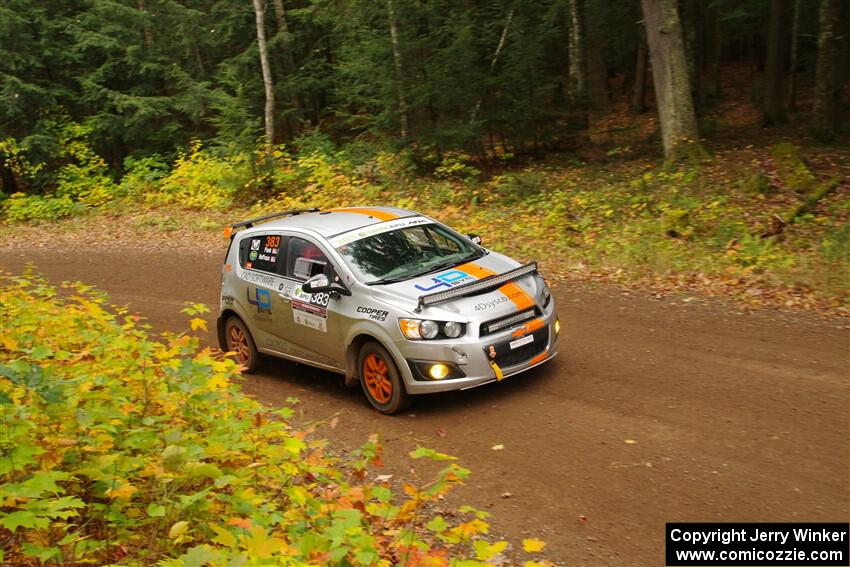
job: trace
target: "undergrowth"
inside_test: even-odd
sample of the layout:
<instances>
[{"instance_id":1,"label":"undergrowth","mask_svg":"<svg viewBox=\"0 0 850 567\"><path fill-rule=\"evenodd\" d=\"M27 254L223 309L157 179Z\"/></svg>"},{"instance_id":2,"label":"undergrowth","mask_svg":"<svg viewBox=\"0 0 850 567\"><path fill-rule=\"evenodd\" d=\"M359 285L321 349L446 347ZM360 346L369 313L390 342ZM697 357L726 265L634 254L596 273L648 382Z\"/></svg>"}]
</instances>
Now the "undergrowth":
<instances>
[{"instance_id":1,"label":"undergrowth","mask_svg":"<svg viewBox=\"0 0 850 567\"><path fill-rule=\"evenodd\" d=\"M814 296L850 308L850 274L847 243L850 218L850 187L846 182L777 237L765 237L773 217L784 217L827 180L814 174L799 148L788 143L719 155L703 164L665 170L628 151L610 150L603 160L584 164L574 158L482 173L483 165L461 152L439 154L417 147L395 152L378 145L358 141L340 148L318 133L301 140L298 154L278 146L271 155L220 156L196 143L171 166L156 156L129 162L123 180L113 185L108 209L112 215L139 207L190 210L231 211L232 219L284 209L308 207L330 208L366 204L393 205L422 211L469 233L481 234L489 247L514 255L548 260L563 270L579 268L621 274L621 280L688 275L743 280ZM7 221L19 222L78 214L94 206L63 193L58 196L11 196L2 205ZM161 211L178 219L179 213Z\"/></svg>"},{"instance_id":2,"label":"undergrowth","mask_svg":"<svg viewBox=\"0 0 850 567\"><path fill-rule=\"evenodd\" d=\"M3 330L0 348L0 418L4 432L0 440L0 563L17 565L88 564L187 566L214 565L392 565L474 565L503 560L509 543L487 539L486 513L466 506L440 516L430 512L430 503L440 499L470 474L447 455L420 447L409 455L442 467L430 481L416 480L403 484L403 494L395 494L387 483L368 480L374 467L381 465L381 447L375 437L349 456L335 457L327 442L289 424L292 408L270 409L241 393L236 362L219 352L198 348L198 339L184 333L153 340L133 315L106 309L103 295L81 284L52 288L37 276L4 277L0 291ZM532 538L522 542L526 553L538 554L544 543ZM206 308L193 304L184 311L195 316ZM193 330L204 326L203 318L190 321ZM529 561L528 567L550 563Z\"/></svg>"}]
</instances>

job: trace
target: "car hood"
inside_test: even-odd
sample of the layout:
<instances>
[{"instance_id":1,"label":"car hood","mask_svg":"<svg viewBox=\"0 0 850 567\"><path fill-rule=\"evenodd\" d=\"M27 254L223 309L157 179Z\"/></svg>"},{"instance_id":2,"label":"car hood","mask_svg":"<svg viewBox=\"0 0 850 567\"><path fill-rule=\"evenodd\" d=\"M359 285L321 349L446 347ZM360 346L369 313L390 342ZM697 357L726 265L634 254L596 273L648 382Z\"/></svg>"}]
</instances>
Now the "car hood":
<instances>
[{"instance_id":1,"label":"car hood","mask_svg":"<svg viewBox=\"0 0 850 567\"><path fill-rule=\"evenodd\" d=\"M413 313L421 296L452 289L461 285L473 282L493 274L501 274L521 266L518 262L503 255L492 252L476 260L455 267L397 283L371 286L372 295L377 299ZM425 307L415 316L422 318L468 321L474 319L487 320L507 315L537 303L544 284L539 276L530 273L489 292L456 298L434 305Z\"/></svg>"}]
</instances>

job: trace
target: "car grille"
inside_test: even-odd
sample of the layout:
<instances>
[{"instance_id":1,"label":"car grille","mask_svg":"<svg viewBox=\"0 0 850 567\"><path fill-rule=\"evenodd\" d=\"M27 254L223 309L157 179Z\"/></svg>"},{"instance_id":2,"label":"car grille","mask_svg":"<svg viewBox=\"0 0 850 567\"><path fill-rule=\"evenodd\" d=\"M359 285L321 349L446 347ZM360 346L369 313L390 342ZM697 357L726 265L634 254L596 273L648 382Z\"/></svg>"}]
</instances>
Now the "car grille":
<instances>
[{"instance_id":1,"label":"car grille","mask_svg":"<svg viewBox=\"0 0 850 567\"><path fill-rule=\"evenodd\" d=\"M532 342L502 355L497 356L495 361L500 367L505 368L514 366L525 362L544 351L548 343L549 335L548 327L543 330L535 333L535 340Z\"/></svg>"},{"instance_id":2,"label":"car grille","mask_svg":"<svg viewBox=\"0 0 850 567\"><path fill-rule=\"evenodd\" d=\"M483 337L489 335L517 326L539 315L539 310L535 307L516 313L515 313L485 322L480 325L479 336Z\"/></svg>"}]
</instances>

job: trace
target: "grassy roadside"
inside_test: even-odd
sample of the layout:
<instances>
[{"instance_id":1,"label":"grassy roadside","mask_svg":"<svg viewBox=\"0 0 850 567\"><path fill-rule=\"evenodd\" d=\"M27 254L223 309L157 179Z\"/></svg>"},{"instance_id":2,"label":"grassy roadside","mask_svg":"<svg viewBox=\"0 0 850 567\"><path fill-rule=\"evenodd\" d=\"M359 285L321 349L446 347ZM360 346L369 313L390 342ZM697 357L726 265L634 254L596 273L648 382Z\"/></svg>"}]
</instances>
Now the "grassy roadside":
<instances>
[{"instance_id":1,"label":"grassy roadside","mask_svg":"<svg viewBox=\"0 0 850 567\"><path fill-rule=\"evenodd\" d=\"M799 148L787 143L717 147L710 163L668 170L628 146L617 147L602 155L555 157L523 166L512 163L483 172L464 154L442 155L427 177L413 173L417 157L408 153L320 148L304 156L277 155L270 174L263 177L241 171L235 164L199 150L158 175L129 172L120 185L126 190L65 220L6 224L0 230L3 247L13 248L63 244L77 247L126 246L130 251L192 241L211 251L222 248L221 228L230 222L262 212L302 206L331 207L358 204L391 204L422 211L462 231L481 234L487 247L525 259L537 259L551 279L589 279L651 289L654 293L683 292L730 298L747 307L808 309L834 315L850 315L850 183L850 148ZM775 218L784 218L824 184L835 184L833 191L776 236L766 236Z\"/></svg>"}]
</instances>

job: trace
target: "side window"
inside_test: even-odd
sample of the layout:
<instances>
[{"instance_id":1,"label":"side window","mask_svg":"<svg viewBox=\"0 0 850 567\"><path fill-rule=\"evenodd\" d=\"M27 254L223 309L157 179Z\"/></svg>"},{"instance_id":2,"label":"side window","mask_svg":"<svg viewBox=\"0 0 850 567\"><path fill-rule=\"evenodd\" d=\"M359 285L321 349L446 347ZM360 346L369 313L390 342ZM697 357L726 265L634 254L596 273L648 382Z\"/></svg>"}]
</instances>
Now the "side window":
<instances>
[{"instance_id":1,"label":"side window","mask_svg":"<svg viewBox=\"0 0 850 567\"><path fill-rule=\"evenodd\" d=\"M240 244L240 252L239 256L241 266L246 269L251 269L274 273L278 273L278 267L282 261L280 252L282 239L281 235L255 235L241 239Z\"/></svg>"},{"instance_id":2,"label":"side window","mask_svg":"<svg viewBox=\"0 0 850 567\"><path fill-rule=\"evenodd\" d=\"M287 265L285 273L287 277L293 278L299 281L305 281L311 277L323 273L330 275L330 263L325 255L318 246L304 239L292 236L289 240L287 260Z\"/></svg>"}]
</instances>

